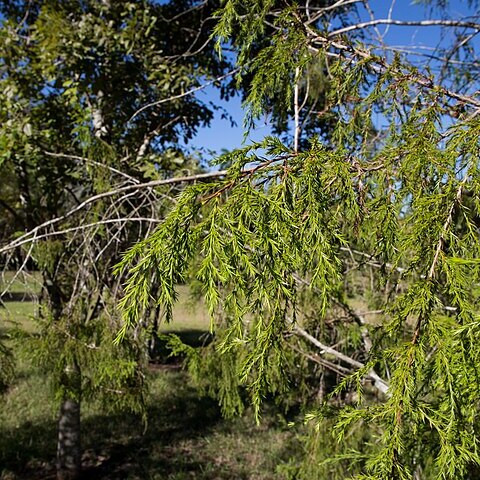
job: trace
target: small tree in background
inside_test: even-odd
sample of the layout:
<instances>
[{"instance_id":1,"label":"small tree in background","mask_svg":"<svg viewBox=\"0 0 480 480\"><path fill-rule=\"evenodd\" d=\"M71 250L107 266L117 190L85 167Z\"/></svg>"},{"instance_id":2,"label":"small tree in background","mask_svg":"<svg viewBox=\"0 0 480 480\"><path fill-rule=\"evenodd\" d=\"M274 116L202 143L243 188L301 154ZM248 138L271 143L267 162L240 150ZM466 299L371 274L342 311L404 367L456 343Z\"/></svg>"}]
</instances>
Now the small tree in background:
<instances>
[{"instance_id":1,"label":"small tree in background","mask_svg":"<svg viewBox=\"0 0 480 480\"><path fill-rule=\"evenodd\" d=\"M112 276L112 267L131 244L145 237L183 183L170 178L192 176L201 170L198 160L178 146L192 138L199 126L209 124L213 114L210 106L185 92L198 87L201 78L213 79L224 74L228 65L214 55L209 28L212 5L180 0L161 5L156 2L65 1L3 2L0 7L3 16L0 31L0 171L5 182L0 193L0 209L2 213L2 267L20 272L31 267L41 272L40 318L42 331L36 354L42 366L51 373L59 405L58 478L77 478L80 470L80 402L101 399L107 408L127 408L142 413L144 396L144 337L133 331L123 345L113 345L114 336L119 327L117 306L122 280Z\"/></svg>"},{"instance_id":2,"label":"small tree in background","mask_svg":"<svg viewBox=\"0 0 480 480\"><path fill-rule=\"evenodd\" d=\"M250 88L246 102L253 121L271 106L290 112L291 139L271 137L217 160L231 166L220 180L187 187L164 222L152 234L127 252L116 272L130 272L123 302L125 322L120 339L140 322L140 314L151 299L151 276L158 278L157 302L164 307L167 321L171 319L177 285L193 278L200 282L217 336L216 386L212 387L228 414L241 410L243 404L237 385L244 385L258 415L265 396L285 398L287 390L305 385L305 365L317 363L319 403L307 417L313 426L307 463L294 474L304 478L420 479L462 479L478 477L479 319L477 306L480 244L478 232L480 100L478 96L478 69L471 40L480 28L476 17L409 22L419 27L454 28L454 44L434 51L430 71L407 55L393 53L375 33L377 25L410 24L390 18L374 18L371 2L325 2L285 5L271 1L253 2L226 0L219 12L215 31L219 44L232 39L242 76L249 78ZM306 137L300 117L312 94L305 87L307 74L318 69L326 84L324 108L311 114L321 125L327 115L336 121L329 133ZM346 23L339 27L334 15L339 8ZM192 352L192 366L201 372L196 356ZM267 27L275 33L267 41L263 36ZM354 12L373 16L361 22Z\"/></svg>"}]
</instances>

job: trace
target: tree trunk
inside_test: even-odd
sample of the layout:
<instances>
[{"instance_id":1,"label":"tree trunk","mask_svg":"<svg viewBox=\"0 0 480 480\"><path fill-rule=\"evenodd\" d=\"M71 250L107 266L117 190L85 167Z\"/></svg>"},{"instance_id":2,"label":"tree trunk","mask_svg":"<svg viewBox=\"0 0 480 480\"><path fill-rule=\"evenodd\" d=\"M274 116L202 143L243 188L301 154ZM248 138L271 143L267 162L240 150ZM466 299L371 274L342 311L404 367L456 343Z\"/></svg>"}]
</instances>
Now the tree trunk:
<instances>
[{"instance_id":1,"label":"tree trunk","mask_svg":"<svg viewBox=\"0 0 480 480\"><path fill-rule=\"evenodd\" d=\"M57 455L57 476L58 480L74 480L80 478L81 466L81 445L80 422L80 395L74 399L66 396L61 402L58 426ZM69 386L71 389L73 382L80 393L80 373L78 367L68 369L66 373L70 378Z\"/></svg>"}]
</instances>

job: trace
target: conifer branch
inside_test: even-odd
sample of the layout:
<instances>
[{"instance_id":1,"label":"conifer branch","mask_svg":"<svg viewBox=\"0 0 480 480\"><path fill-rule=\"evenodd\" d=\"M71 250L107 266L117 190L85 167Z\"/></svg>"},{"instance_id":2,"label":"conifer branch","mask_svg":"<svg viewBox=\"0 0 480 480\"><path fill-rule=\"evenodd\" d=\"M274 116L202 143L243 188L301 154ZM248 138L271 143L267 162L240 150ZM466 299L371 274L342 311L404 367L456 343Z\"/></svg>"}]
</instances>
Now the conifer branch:
<instances>
[{"instance_id":1,"label":"conifer branch","mask_svg":"<svg viewBox=\"0 0 480 480\"><path fill-rule=\"evenodd\" d=\"M429 281L433 280L438 262L445 243L445 239L453 220L453 214L457 205L461 202L462 194L464 186L469 176L467 171L457 190L454 201L452 203L449 209L447 217L442 227L438 241L435 250L434 256L425 280ZM422 329L423 316L419 315L416 323L412 340L412 344L416 344L420 335L421 327Z\"/></svg>"},{"instance_id":2,"label":"conifer branch","mask_svg":"<svg viewBox=\"0 0 480 480\"><path fill-rule=\"evenodd\" d=\"M356 58L364 60L369 60L371 68L377 71L377 73L383 73L393 67L386 60L378 56L373 55L370 51L361 49L350 44L334 41L328 36L320 35L314 30L303 22L298 15L296 17L301 23L305 29L310 46L316 54L320 49L314 46L317 43L321 44L324 51L327 56L339 57L336 53L328 51L328 47L332 47L337 50L348 56L353 60ZM470 105L480 110L480 101L472 96L460 94L444 86L435 83L433 79L426 76L418 71L414 73L410 69L407 73L397 66L395 73L402 77L407 77L411 82L416 84L421 87L438 92L453 100L455 100L465 105Z\"/></svg>"},{"instance_id":3,"label":"conifer branch","mask_svg":"<svg viewBox=\"0 0 480 480\"><path fill-rule=\"evenodd\" d=\"M436 247L434 257L427 275L426 280L432 280L435 274L435 270L439 259L440 254L443 249L445 241L445 237L452 223L454 210L461 200L463 189L468 177L468 173L461 183L456 193L455 199L452 203L448 212L448 215L446 220L442 227L441 233Z\"/></svg>"},{"instance_id":4,"label":"conifer branch","mask_svg":"<svg viewBox=\"0 0 480 480\"><path fill-rule=\"evenodd\" d=\"M36 240L94 227L98 225L112 223L118 223L128 219L121 218L102 220L81 226L40 234L39 232L68 219L75 214L87 208L95 202L124 193L139 191L165 185L176 185L182 183L194 183L198 181L226 177L230 171L227 170L221 170L180 177L174 177L146 182L126 185L98 194L88 198L72 209L61 216L46 221L30 230L14 240L0 247L0 254L32 242L34 237ZM240 177L253 174L277 161L288 157L288 156L269 159L252 167L245 169L240 172ZM235 183L234 180L204 200L212 198L226 189L231 187ZM54 156L67 157L82 160L89 160L82 157L61 154L53 154ZM157 223L156 220L133 217L135 222L144 220L151 223Z\"/></svg>"}]
</instances>

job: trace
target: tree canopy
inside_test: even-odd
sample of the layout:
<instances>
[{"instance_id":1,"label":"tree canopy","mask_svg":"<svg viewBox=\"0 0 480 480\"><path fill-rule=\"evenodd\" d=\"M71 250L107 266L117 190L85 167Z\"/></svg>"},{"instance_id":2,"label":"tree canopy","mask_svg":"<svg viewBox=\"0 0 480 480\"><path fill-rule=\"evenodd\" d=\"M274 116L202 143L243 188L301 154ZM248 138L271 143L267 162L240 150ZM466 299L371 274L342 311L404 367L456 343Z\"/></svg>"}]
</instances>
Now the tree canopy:
<instances>
[{"instance_id":1,"label":"tree canopy","mask_svg":"<svg viewBox=\"0 0 480 480\"><path fill-rule=\"evenodd\" d=\"M58 452L59 478L72 478L78 476L80 456L80 401L101 400L108 409L126 408L142 413L145 390L143 370L146 358L142 334L134 331L123 345L112 345L119 323L118 303L122 280L112 276L112 268L129 245L145 237L182 185L171 177L191 176L202 170L200 159L180 145L190 140L201 125L208 125L213 115L213 106L185 92L199 87L201 81L213 80L228 72L229 63L215 55L213 42L209 41L212 5L185 1L165 2L47 1L0 1L0 171L4 182L0 191L0 262L2 270L15 269L15 279L24 269L37 270L41 273L40 316L41 334L35 354L42 367L50 372L60 408ZM11 373L12 362L6 348L1 357L0 387ZM228 97L232 89L226 84L220 86L222 96Z\"/></svg>"}]
</instances>

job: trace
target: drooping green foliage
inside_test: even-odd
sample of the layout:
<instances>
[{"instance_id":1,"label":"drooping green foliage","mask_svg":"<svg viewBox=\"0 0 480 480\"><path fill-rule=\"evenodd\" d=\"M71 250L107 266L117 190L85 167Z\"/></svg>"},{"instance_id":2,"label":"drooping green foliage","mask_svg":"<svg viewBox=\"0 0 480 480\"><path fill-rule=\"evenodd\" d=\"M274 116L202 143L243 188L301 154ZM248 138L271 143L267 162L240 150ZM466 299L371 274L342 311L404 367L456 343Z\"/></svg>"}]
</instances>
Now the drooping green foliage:
<instances>
[{"instance_id":1,"label":"drooping green foliage","mask_svg":"<svg viewBox=\"0 0 480 480\"><path fill-rule=\"evenodd\" d=\"M311 137L300 150L274 137L234 152L218 162L232 165L222 180L190 186L180 197L164 222L148 238L127 251L116 272L130 271L123 304L125 322L121 337L138 324L140 312L152 294L148 280L154 273L160 282L156 298L171 321L176 285L193 278L201 284L216 335L217 370L236 374L237 383L217 372L217 384L229 385L234 397L216 390L226 412L238 411L238 386L243 384L258 414L263 400L271 395L281 399L289 387L295 388L295 363L288 360L291 350L322 365L318 406L308 417L313 426L305 465L291 471L300 478L421 479L478 478L479 326L478 306L479 224L479 102L477 97L451 90L452 84L435 84L435 77L416 68L399 56L384 59L347 37L331 40L318 23L309 22L301 7L280 8L268 2L247 6L235 0L224 2L216 32L222 41L230 37L241 12L240 63L249 54L251 43L264 33L264 21L270 14L277 23L277 34L266 51L257 55L251 64L252 88L247 101L254 118L264 109L284 80L292 82L279 102L293 96L299 71L320 60L328 63L327 109L339 120L327 137ZM290 98L291 112L301 107ZM375 315L373 322L365 320L366 315ZM191 364L198 370L198 357ZM305 376L299 368L296 377Z\"/></svg>"},{"instance_id":2,"label":"drooping green foliage","mask_svg":"<svg viewBox=\"0 0 480 480\"><path fill-rule=\"evenodd\" d=\"M302 73L299 84L304 100L304 108L299 112L304 132L309 136L326 134L331 128L336 119L334 114L323 115L321 119L313 113L324 109L329 82L326 72L325 58L321 55L312 58L308 53L308 44L305 40L303 29L290 28L292 21L296 22L296 11L294 7L285 8L285 3L273 1L251 1L249 2L223 2L221 9L217 12L218 22L213 31L219 52L226 42L232 43L236 50L238 67L237 84L247 107L247 114L244 121L247 131L254 126L255 121L268 117L274 132L282 138L286 134L292 111L292 96L296 73L295 66L302 65ZM334 17L342 26L351 7L338 5L334 12ZM336 2L319 0L310 3L310 7L314 10L325 7ZM272 16L272 10L277 13Z\"/></svg>"}]
</instances>

